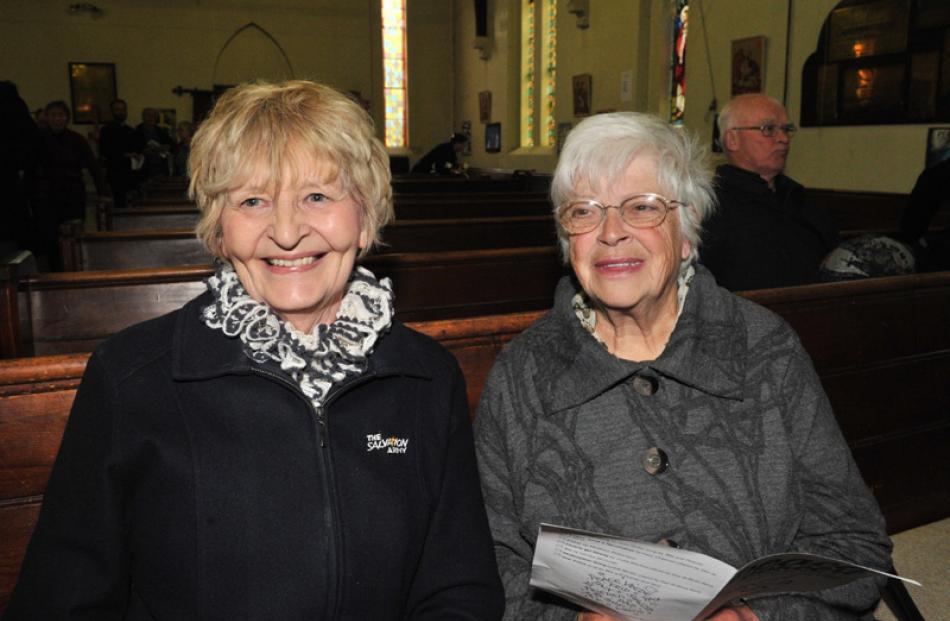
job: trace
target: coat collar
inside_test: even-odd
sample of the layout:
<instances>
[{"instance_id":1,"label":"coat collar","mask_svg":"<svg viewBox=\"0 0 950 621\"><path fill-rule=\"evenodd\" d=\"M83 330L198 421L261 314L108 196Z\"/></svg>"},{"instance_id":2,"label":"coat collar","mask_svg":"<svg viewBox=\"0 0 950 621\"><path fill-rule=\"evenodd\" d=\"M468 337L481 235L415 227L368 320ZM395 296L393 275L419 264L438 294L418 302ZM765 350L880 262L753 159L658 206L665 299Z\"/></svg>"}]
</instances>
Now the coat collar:
<instances>
[{"instance_id":1,"label":"coat collar","mask_svg":"<svg viewBox=\"0 0 950 621\"><path fill-rule=\"evenodd\" d=\"M212 302L212 296L208 291L189 302L179 311L172 339L172 373L175 380L202 380L225 375L250 373L252 368L260 366L244 354L241 341L236 338L229 338L219 331L207 327L201 319L201 310ZM368 358L369 365L367 373L379 376L404 375L427 378L431 378L433 374L421 364L422 357L412 353L416 345L410 337L410 330L394 319L390 331L379 339L373 352Z\"/></svg>"},{"instance_id":2,"label":"coat collar","mask_svg":"<svg viewBox=\"0 0 950 621\"><path fill-rule=\"evenodd\" d=\"M804 190L803 186L783 173L778 174L774 180L775 192L770 189L768 183L757 174L730 164L722 164L716 168L716 177L715 182L716 186L732 185L744 192L766 196L776 196L783 200L792 193Z\"/></svg>"},{"instance_id":3,"label":"coat collar","mask_svg":"<svg viewBox=\"0 0 950 621\"><path fill-rule=\"evenodd\" d=\"M541 393L545 412L549 414L582 404L637 374L662 376L719 397L742 400L745 390L746 333L736 308L738 298L718 287L710 273L703 266L696 266L696 273L686 298L685 306L667 346L659 358L653 361L633 362L621 360L612 355L580 325L571 305L571 299L579 289L571 277L562 278L555 295L555 306L544 321L553 327L553 338L545 339L552 350L545 363L549 383Z\"/></svg>"}]
</instances>

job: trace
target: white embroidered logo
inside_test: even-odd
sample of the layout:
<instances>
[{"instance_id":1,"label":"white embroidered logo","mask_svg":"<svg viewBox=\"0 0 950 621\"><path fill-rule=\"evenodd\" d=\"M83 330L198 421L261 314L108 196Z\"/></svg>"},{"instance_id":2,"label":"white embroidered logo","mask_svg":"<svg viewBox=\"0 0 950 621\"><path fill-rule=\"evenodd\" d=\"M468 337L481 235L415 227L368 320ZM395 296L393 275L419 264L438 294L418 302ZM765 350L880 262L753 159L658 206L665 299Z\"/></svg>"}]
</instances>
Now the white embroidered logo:
<instances>
[{"instance_id":1,"label":"white embroidered logo","mask_svg":"<svg viewBox=\"0 0 950 621\"><path fill-rule=\"evenodd\" d=\"M367 434L367 452L371 452L375 450L381 450L385 449L385 453L395 453L399 454L406 453L409 438L398 438L394 436L384 437L378 433L376 434Z\"/></svg>"}]
</instances>

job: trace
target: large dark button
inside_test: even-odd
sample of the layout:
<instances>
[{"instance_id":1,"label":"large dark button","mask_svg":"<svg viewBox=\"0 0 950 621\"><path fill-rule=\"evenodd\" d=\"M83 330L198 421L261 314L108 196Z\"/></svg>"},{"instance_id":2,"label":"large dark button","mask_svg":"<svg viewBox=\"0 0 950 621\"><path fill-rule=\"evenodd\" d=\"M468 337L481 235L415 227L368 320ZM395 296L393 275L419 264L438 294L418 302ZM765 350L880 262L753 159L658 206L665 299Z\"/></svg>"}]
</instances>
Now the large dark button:
<instances>
[{"instance_id":1,"label":"large dark button","mask_svg":"<svg viewBox=\"0 0 950 621\"><path fill-rule=\"evenodd\" d=\"M645 396L650 396L656 393L658 388L658 382L656 378L644 375L636 375L632 378L631 382L633 389L639 394Z\"/></svg>"},{"instance_id":2,"label":"large dark button","mask_svg":"<svg viewBox=\"0 0 950 621\"><path fill-rule=\"evenodd\" d=\"M651 475L657 475L666 471L669 465L669 460L666 454L662 449L655 447L651 447L646 452L644 457L643 464L645 471Z\"/></svg>"}]
</instances>

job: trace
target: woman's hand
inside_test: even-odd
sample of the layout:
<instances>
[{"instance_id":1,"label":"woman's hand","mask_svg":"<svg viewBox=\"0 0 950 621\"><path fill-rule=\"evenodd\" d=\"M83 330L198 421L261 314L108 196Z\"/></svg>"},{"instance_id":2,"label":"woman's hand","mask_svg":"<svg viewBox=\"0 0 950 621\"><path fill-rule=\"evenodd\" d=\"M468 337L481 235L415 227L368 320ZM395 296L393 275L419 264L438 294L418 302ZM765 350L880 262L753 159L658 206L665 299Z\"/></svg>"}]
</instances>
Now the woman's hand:
<instances>
[{"instance_id":1,"label":"woman's hand","mask_svg":"<svg viewBox=\"0 0 950 621\"><path fill-rule=\"evenodd\" d=\"M740 605L738 606L728 606L720 609L711 616L707 617L705 621L760 621L757 616L747 605Z\"/></svg>"},{"instance_id":2,"label":"woman's hand","mask_svg":"<svg viewBox=\"0 0 950 621\"><path fill-rule=\"evenodd\" d=\"M608 616L595 612L585 611L580 613L577 618L577 621L618 621L613 617Z\"/></svg>"}]
</instances>

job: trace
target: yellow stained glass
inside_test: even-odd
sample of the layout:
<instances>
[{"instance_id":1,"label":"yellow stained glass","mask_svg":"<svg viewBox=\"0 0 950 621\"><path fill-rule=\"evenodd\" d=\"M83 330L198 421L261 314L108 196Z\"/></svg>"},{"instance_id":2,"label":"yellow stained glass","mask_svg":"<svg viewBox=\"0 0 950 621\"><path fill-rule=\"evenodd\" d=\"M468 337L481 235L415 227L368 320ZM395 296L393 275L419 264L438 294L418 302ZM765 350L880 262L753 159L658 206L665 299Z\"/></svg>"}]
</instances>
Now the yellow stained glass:
<instances>
[{"instance_id":1,"label":"yellow stained glass","mask_svg":"<svg viewBox=\"0 0 950 621\"><path fill-rule=\"evenodd\" d=\"M542 20L543 26L541 44L542 48L541 57L545 63L545 70L541 76L541 92L544 98L542 115L544 130L541 140L542 146L551 147L556 146L556 121L555 117L556 87L556 23L557 5L556 0L545 0L542 9Z\"/></svg>"},{"instance_id":2,"label":"yellow stained glass","mask_svg":"<svg viewBox=\"0 0 950 621\"><path fill-rule=\"evenodd\" d=\"M520 147L532 147L536 145L554 146L556 142L556 122L555 113L556 91L556 0L522 0L521 10L521 50L520 119Z\"/></svg>"},{"instance_id":3,"label":"yellow stained glass","mask_svg":"<svg viewBox=\"0 0 950 621\"><path fill-rule=\"evenodd\" d=\"M404 148L407 144L407 129L406 44L405 0L381 0L384 88L385 145L391 148Z\"/></svg>"}]
</instances>

